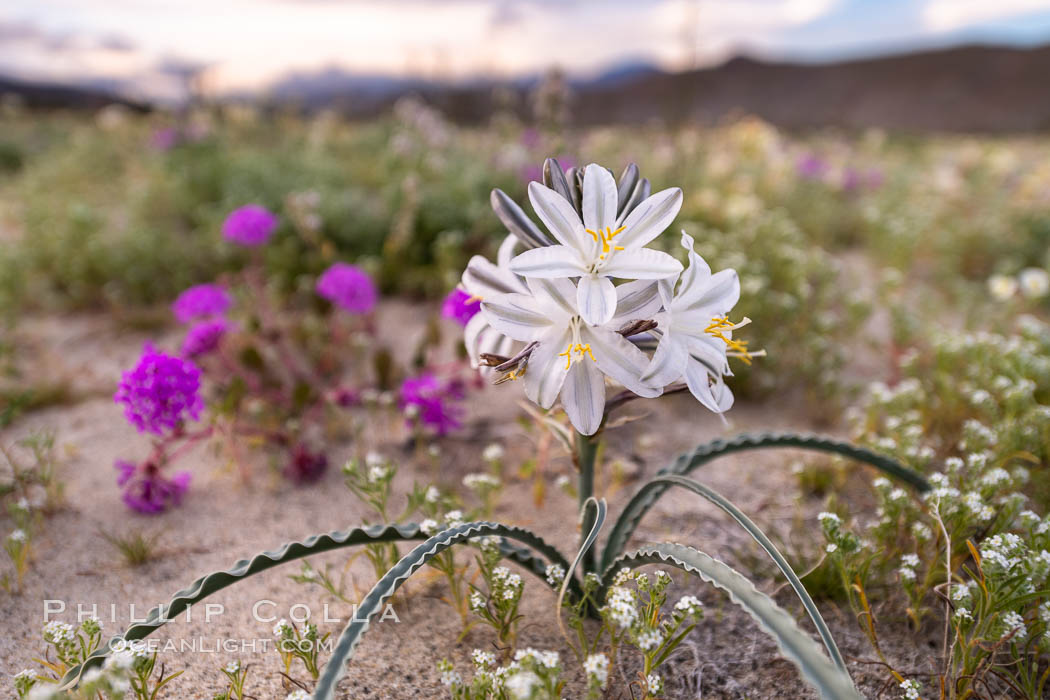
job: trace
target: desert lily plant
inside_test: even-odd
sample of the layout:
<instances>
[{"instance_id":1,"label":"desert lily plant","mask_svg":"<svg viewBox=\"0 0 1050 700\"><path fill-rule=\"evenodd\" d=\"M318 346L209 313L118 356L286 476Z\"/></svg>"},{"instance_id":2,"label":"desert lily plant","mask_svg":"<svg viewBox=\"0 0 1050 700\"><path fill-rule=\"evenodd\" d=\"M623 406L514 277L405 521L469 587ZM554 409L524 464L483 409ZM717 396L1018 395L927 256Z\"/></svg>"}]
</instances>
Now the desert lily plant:
<instances>
[{"instance_id":1,"label":"desert lily plant","mask_svg":"<svg viewBox=\"0 0 1050 700\"><path fill-rule=\"evenodd\" d=\"M473 363L500 383L520 380L528 398L547 411L559 400L574 430L569 431L549 413L543 417L572 451L577 471L582 538L569 557L528 529L487 521L370 526L316 535L236 563L233 568L203 576L107 644L62 679L65 687L75 687L85 670L100 663L119 642L142 639L198 601L249 576L293 560L341 548L414 540L420 543L389 569L362 600L355 616L338 637L329 661L320 671L313 698L330 700L365 632L404 581L460 544L478 539L547 584L557 596L558 622L565 608L598 617L600 605L631 570L651 564L676 568L722 589L772 637L805 678L826 698L859 698L834 639L798 576L763 531L729 500L688 475L716 458L735 452L782 447L816 450L858 460L923 492L930 487L923 478L888 457L836 440L807 435L769 434L714 440L682 455L639 488L613 522L603 548L597 542L609 515L605 501L594 497L594 475L600 440L611 413L626 401L687 390L709 410L720 414L732 406L729 358L750 362L757 354L733 334L747 322L729 320L740 291L735 271L713 272L693 250L692 239L682 235L688 265L645 247L673 222L683 197L677 189L650 195L650 185L631 164L617 181L600 165L563 171L555 160L545 162L542 183L530 184L530 200L548 231L541 230L504 192L492 192L493 208L510 231L496 264L479 257L471 260L462 278L463 290L481 299L481 312L467 323L464 340ZM741 573L691 546L667 543L627 550L633 532L660 497L673 487L687 489L722 509L765 550L799 598L824 648L801 629L796 621ZM620 384L623 390L606 399L606 383ZM577 604L587 596L598 604ZM613 278L633 280L616 285Z\"/></svg>"}]
</instances>

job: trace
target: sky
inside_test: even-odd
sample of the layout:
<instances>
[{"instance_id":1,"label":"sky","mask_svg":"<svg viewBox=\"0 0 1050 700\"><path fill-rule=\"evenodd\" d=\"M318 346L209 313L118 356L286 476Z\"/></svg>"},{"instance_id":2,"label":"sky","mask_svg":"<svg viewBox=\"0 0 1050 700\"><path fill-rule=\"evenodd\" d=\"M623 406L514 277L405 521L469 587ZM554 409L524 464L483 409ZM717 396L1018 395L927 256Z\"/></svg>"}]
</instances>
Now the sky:
<instances>
[{"instance_id":1,"label":"sky","mask_svg":"<svg viewBox=\"0 0 1050 700\"><path fill-rule=\"evenodd\" d=\"M576 75L593 74L616 64L645 61L671 70L716 64L740 52L771 58L820 61L976 41L1024 46L1050 42L1050 0L4 0L0 7L0 73L26 79L94 84L149 98L176 99L184 88L186 74L198 73L200 87L211 95L261 90L292 72L307 73L329 69L457 80L479 77L507 77L539 72L556 65Z\"/></svg>"}]
</instances>

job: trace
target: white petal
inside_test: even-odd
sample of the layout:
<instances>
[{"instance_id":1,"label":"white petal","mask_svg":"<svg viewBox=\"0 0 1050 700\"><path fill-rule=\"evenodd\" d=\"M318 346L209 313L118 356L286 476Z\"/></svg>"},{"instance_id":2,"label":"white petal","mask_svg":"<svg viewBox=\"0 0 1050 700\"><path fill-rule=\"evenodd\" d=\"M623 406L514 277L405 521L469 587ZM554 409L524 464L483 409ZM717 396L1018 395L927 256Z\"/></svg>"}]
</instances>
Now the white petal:
<instances>
[{"instance_id":1,"label":"white petal","mask_svg":"<svg viewBox=\"0 0 1050 700\"><path fill-rule=\"evenodd\" d=\"M581 318L587 323L594 325L604 325L612 319L616 311L617 299L616 288L608 277L598 277L594 275L585 275L580 278L577 291L577 304Z\"/></svg>"},{"instance_id":2,"label":"white petal","mask_svg":"<svg viewBox=\"0 0 1050 700\"><path fill-rule=\"evenodd\" d=\"M582 252L589 249L592 239L585 231L583 224L571 204L553 190L537 182L531 182L528 187L530 200L538 216L558 242Z\"/></svg>"},{"instance_id":3,"label":"white petal","mask_svg":"<svg viewBox=\"0 0 1050 700\"><path fill-rule=\"evenodd\" d=\"M702 282L687 287L688 272L683 277L683 282L677 299L673 301L673 309L676 315L683 313L703 313L710 316L728 313L739 300L740 286L738 275L734 269L726 269L712 275Z\"/></svg>"},{"instance_id":4,"label":"white petal","mask_svg":"<svg viewBox=\"0 0 1050 700\"><path fill-rule=\"evenodd\" d=\"M663 302L660 296L658 283L650 280L639 280L616 286L616 314L611 325L615 326L634 320L652 319L663 308Z\"/></svg>"},{"instance_id":5,"label":"white petal","mask_svg":"<svg viewBox=\"0 0 1050 700\"><path fill-rule=\"evenodd\" d=\"M678 274L683 270L681 263L666 253L648 248L638 248L615 252L609 261L601 269L601 273L613 277L629 279L661 279Z\"/></svg>"},{"instance_id":6,"label":"white petal","mask_svg":"<svg viewBox=\"0 0 1050 700\"><path fill-rule=\"evenodd\" d=\"M719 377L713 387L710 383L708 370L699 362L692 361L687 364L685 376L689 390L698 401L710 410L716 413L723 413L732 407L734 398L731 391Z\"/></svg>"},{"instance_id":7,"label":"white petal","mask_svg":"<svg viewBox=\"0 0 1050 700\"><path fill-rule=\"evenodd\" d=\"M649 364L640 380L654 386L665 386L677 380L683 376L687 363L690 359L685 345L680 338L671 333L665 333L660 340Z\"/></svg>"},{"instance_id":8,"label":"white petal","mask_svg":"<svg viewBox=\"0 0 1050 700\"><path fill-rule=\"evenodd\" d=\"M685 344L691 357L706 365L713 374L726 374L728 370L728 362L726 356L726 344L721 340L707 334L703 333L701 328L701 333L691 333L687 335L682 334L685 340ZM674 325L678 327L677 318Z\"/></svg>"},{"instance_id":9,"label":"white petal","mask_svg":"<svg viewBox=\"0 0 1050 700\"><path fill-rule=\"evenodd\" d=\"M583 435L593 435L601 425L605 404L605 386L603 374L588 356L573 362L569 370L561 392L562 404L573 426Z\"/></svg>"},{"instance_id":10,"label":"white petal","mask_svg":"<svg viewBox=\"0 0 1050 700\"><path fill-rule=\"evenodd\" d=\"M702 257L695 253L693 238L682 231L681 245L688 251L688 265L681 277L681 282L680 295L689 289L697 285L702 284L710 277L711 273L710 267Z\"/></svg>"},{"instance_id":11,"label":"white petal","mask_svg":"<svg viewBox=\"0 0 1050 700\"><path fill-rule=\"evenodd\" d=\"M662 392L662 387L654 387L642 381L641 377L649 363L649 358L635 346L617 333L604 328L583 326L580 330L582 343L590 345L598 368L612 379L638 395L649 398L659 396Z\"/></svg>"},{"instance_id":12,"label":"white petal","mask_svg":"<svg viewBox=\"0 0 1050 700\"><path fill-rule=\"evenodd\" d=\"M548 333L530 355L523 380L527 397L545 409L549 409L555 402L561 390L568 371L565 358L559 355L569 343L571 337L567 329Z\"/></svg>"},{"instance_id":13,"label":"white petal","mask_svg":"<svg viewBox=\"0 0 1050 700\"><path fill-rule=\"evenodd\" d=\"M605 168L596 164L591 164L586 167L584 174L582 210L585 229L597 231L608 227L613 229L617 228L616 217L618 198L616 183L611 173Z\"/></svg>"},{"instance_id":14,"label":"white petal","mask_svg":"<svg viewBox=\"0 0 1050 700\"><path fill-rule=\"evenodd\" d=\"M525 293L527 289L521 279L507 269L493 264L482 256L473 256L469 262L462 276L462 283L465 290L470 294L483 299L490 296L511 293Z\"/></svg>"},{"instance_id":15,"label":"white petal","mask_svg":"<svg viewBox=\"0 0 1050 700\"><path fill-rule=\"evenodd\" d=\"M638 248L647 244L667 229L678 213L682 205L683 199L682 191L678 188L671 188L653 194L638 205L623 222L625 229L616 239L617 244L629 248Z\"/></svg>"},{"instance_id":16,"label":"white petal","mask_svg":"<svg viewBox=\"0 0 1050 700\"><path fill-rule=\"evenodd\" d=\"M527 285L545 315L549 317L555 325L566 325L572 317L577 315L577 288L571 281L565 278L557 278L549 279L536 277L527 279Z\"/></svg>"},{"instance_id":17,"label":"white petal","mask_svg":"<svg viewBox=\"0 0 1050 700\"><path fill-rule=\"evenodd\" d=\"M469 320L464 329L464 343L473 368L477 368L479 364L480 342L480 336L484 330L490 328L487 318L484 314L478 313Z\"/></svg>"},{"instance_id":18,"label":"white petal","mask_svg":"<svg viewBox=\"0 0 1050 700\"><path fill-rule=\"evenodd\" d=\"M497 255L497 265L502 268L507 268L510 260L514 255L515 248L521 243L515 234L509 234L500 245Z\"/></svg>"},{"instance_id":19,"label":"white petal","mask_svg":"<svg viewBox=\"0 0 1050 700\"><path fill-rule=\"evenodd\" d=\"M570 247L562 245L556 245L527 250L515 257L510 262L509 267L512 272L527 277L555 278L576 277L587 273L587 269L581 260L578 252Z\"/></svg>"},{"instance_id":20,"label":"white petal","mask_svg":"<svg viewBox=\"0 0 1050 700\"><path fill-rule=\"evenodd\" d=\"M525 342L536 340L551 328L552 322L539 308L533 296L521 294L498 295L481 303L481 311L492 327L507 336Z\"/></svg>"}]
</instances>

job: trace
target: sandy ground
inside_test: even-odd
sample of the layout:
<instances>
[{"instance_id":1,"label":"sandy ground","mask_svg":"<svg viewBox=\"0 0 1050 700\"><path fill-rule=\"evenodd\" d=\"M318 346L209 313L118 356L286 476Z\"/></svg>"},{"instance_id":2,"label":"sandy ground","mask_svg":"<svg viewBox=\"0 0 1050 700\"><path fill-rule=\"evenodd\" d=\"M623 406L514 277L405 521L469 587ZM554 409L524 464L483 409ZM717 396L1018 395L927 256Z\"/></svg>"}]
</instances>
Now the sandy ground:
<instances>
[{"instance_id":1,"label":"sandy ground","mask_svg":"<svg viewBox=\"0 0 1050 700\"><path fill-rule=\"evenodd\" d=\"M238 559L311 534L360 524L367 513L333 468L318 484L296 488L274 476L260 459L250 486L205 449L180 464L194 472L194 484L182 507L154 518L131 513L123 507L111 464L116 457L140 457L148 447L107 397L28 415L0 435L5 445L37 428L53 428L68 455L64 469L69 505L44 523L34 543L36 558L20 595L0 593L0 669L14 674L44 650L40 637L46 599L64 601L68 608L57 618L72 621L78 604L97 605L110 633L125 626L133 604L138 615L202 574L230 566ZM220 668L235 658L252 665L247 691L256 698L283 698L288 689L276 652L213 650L225 640L269 640L273 623L253 620L253 604L267 599L262 612L286 618L293 604L307 605L323 632L339 633L342 623L321 621L326 603L331 618L347 618L349 609L317 587L297 584L287 577L299 569L294 563L248 579L209 600L225 607L207 623L199 610L190 622L181 617L155 636L160 640L192 641L209 650L165 653L161 659L168 669L185 669L165 697L210 698L224 686ZM347 698L444 697L435 663L447 655L465 670L470 649L491 647L491 637L479 629L457 642L461 629L457 615L441 601L443 586L423 577L394 602L399 621L374 626L351 662L344 694ZM774 646L750 619L716 592L679 575L673 595L698 592L709 612L666 669L671 698L778 698L811 696L791 664L778 657ZM622 462L637 477L652 474L678 453L719 435L770 429L812 430L789 396L758 405L738 404L727 428L686 395L630 405L625 411L649 416L611 433L606 458ZM467 403L470 418L462 435L441 440L439 467L415 458L388 431L369 431L366 444L334 446L330 451L332 465L372 448L404 461L396 483L401 494L416 480L457 488L464 474L484 469L479 452L492 440L503 442L511 468L536 453L533 440L515 421L520 388L507 385L471 393ZM698 473L707 484L729 496L761 525L785 536L802 512L818 537L814 517L820 502L801 502L789 466L800 456L789 452L761 452L726 458ZM63 371L89 391L113 386L120 370L133 362L146 336L117 331L104 319L82 317L26 323L21 329L46 347ZM754 574L762 590L773 591L772 566L723 515L688 493L670 493L643 523L634 542L672 540L690 544ZM533 505L531 482L514 480L501 497L497 519L534 528L568 554L575 537L575 505L569 497L551 490L540 508ZM521 645L558 649L569 659L553 619L552 595L537 580L527 580ZM160 533L159 557L142 567L130 568L100 533ZM870 659L872 655L849 611L825 601L821 604L846 657ZM936 652L925 639L896 635L889 620L884 649L905 668L922 668ZM394 303L380 314L382 334L393 334L407 327L418 308ZM886 677L873 665L852 663L851 670L865 693L873 697ZM349 568L362 597L375 578L362 557ZM566 456L559 456L548 465L547 483L572 468ZM343 551L312 559L314 566L344 565L351 553ZM614 515L638 482L607 494ZM789 594L781 592L777 600L797 612ZM578 697L579 685L572 684L565 697ZM622 689L607 697L630 698ZM291 675L306 680L300 668Z\"/></svg>"}]
</instances>

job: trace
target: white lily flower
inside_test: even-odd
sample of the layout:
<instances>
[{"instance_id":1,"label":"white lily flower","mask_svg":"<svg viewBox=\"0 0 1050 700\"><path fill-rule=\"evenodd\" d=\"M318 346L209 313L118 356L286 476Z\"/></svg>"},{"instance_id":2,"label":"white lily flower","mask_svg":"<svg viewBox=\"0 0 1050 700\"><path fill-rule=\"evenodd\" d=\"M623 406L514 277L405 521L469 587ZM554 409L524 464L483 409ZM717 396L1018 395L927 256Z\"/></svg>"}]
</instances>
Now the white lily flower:
<instances>
[{"instance_id":1,"label":"white lily flower","mask_svg":"<svg viewBox=\"0 0 1050 700\"><path fill-rule=\"evenodd\" d=\"M461 278L461 287L473 297L480 300L511 293L529 294L529 290L523 278L510 271L509 264L515 247L519 242L515 234L509 234L499 248L496 265L480 255L472 256ZM479 368L480 353L488 353L505 356L510 355L516 341L491 328L484 314L479 313L469 320L464 330L464 342L473 368Z\"/></svg>"},{"instance_id":2,"label":"white lily flower","mask_svg":"<svg viewBox=\"0 0 1050 700\"><path fill-rule=\"evenodd\" d=\"M643 381L663 386L683 378L694 397L713 412L723 413L733 405L733 394L724 381L724 376L731 376L726 354L736 355L748 361L752 355L746 351L746 344L732 340L732 330L744 324L733 324L728 321L728 314L739 299L740 291L739 277L734 269L728 269L712 274L710 267L693 249L693 238L683 232L681 244L689 251L689 265L681 276L676 294L674 290L678 277L661 280L659 284L664 310L655 316L658 326L651 332L660 338L650 364L643 376Z\"/></svg>"},{"instance_id":3,"label":"white lily flower","mask_svg":"<svg viewBox=\"0 0 1050 700\"><path fill-rule=\"evenodd\" d=\"M639 281L621 285L615 289L619 311L608 323L592 326L583 321L577 305L578 289L569 279L532 278L527 281L530 294L509 294L482 301L482 311L492 328L518 341L536 344L528 358L523 379L527 398L548 410L559 397L574 427L584 435L593 435L601 425L606 401L605 380L606 375L638 395L651 398L661 394L663 390L640 380L650 361L646 355L616 331L628 321L649 318L660 308L661 302L657 285L650 281Z\"/></svg>"},{"instance_id":4,"label":"white lily flower","mask_svg":"<svg viewBox=\"0 0 1050 700\"><path fill-rule=\"evenodd\" d=\"M537 214L560 245L545 246L526 251L512 259L509 266L511 271L527 278L578 278L576 305L583 320L590 325L608 324L616 314L617 292L611 278L654 280L676 275L682 271L682 265L670 255L644 247L666 229L678 213L683 199L680 188L670 188L654 194L643 201L621 220L617 215L617 185L610 172L596 163L586 166L583 183L582 220L569 202L555 191L537 182L531 182L528 189L530 200Z\"/></svg>"}]
</instances>

